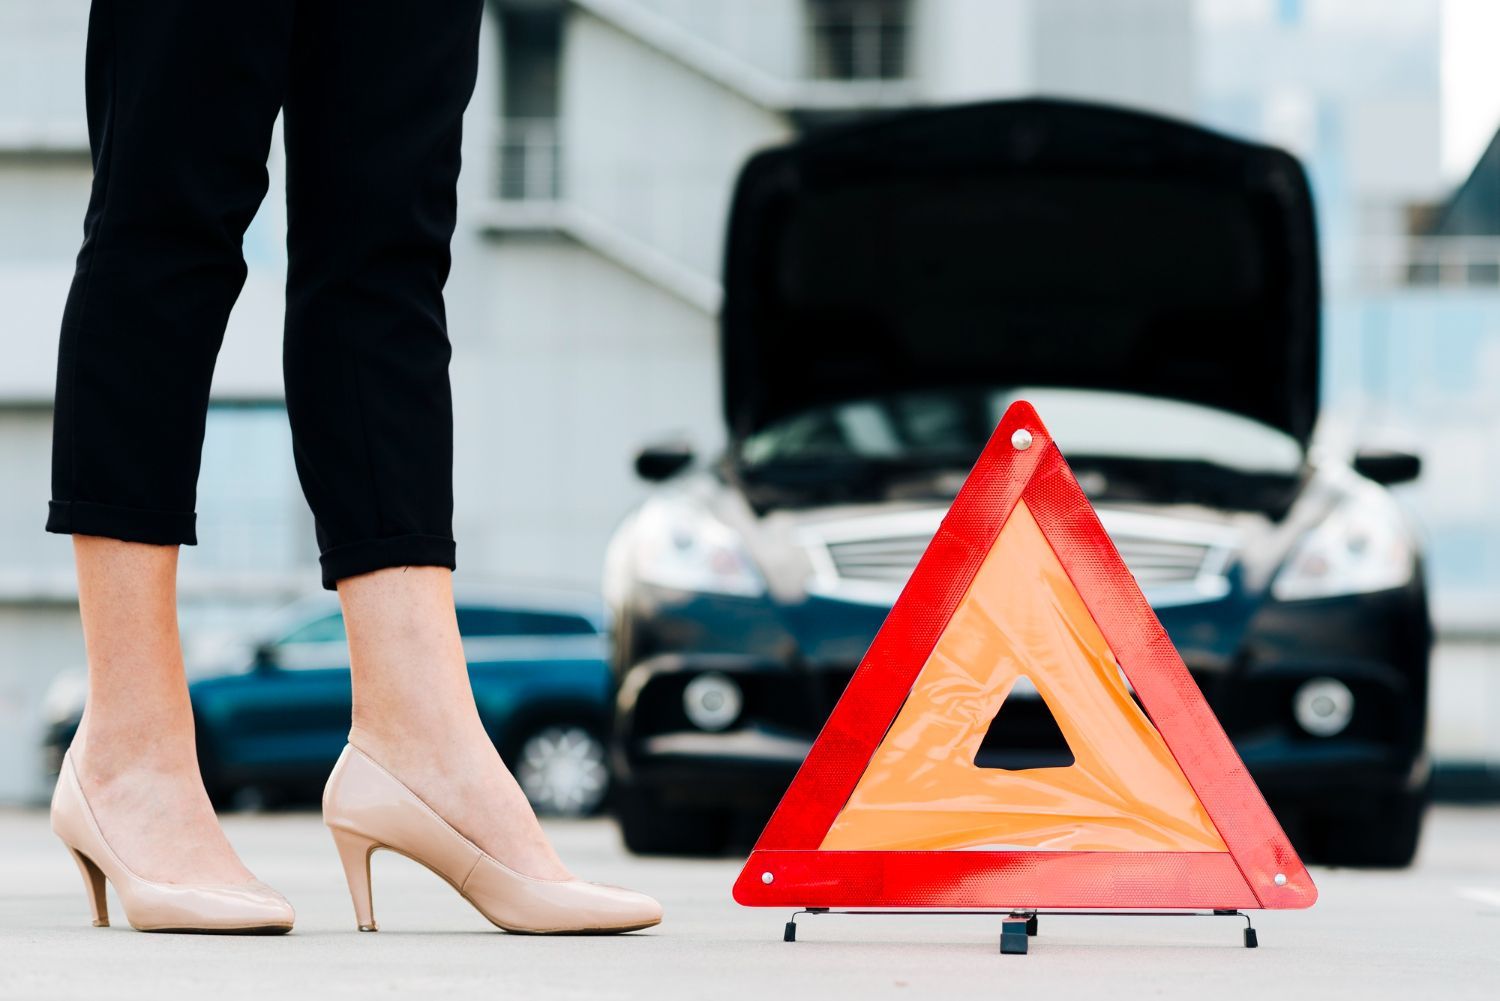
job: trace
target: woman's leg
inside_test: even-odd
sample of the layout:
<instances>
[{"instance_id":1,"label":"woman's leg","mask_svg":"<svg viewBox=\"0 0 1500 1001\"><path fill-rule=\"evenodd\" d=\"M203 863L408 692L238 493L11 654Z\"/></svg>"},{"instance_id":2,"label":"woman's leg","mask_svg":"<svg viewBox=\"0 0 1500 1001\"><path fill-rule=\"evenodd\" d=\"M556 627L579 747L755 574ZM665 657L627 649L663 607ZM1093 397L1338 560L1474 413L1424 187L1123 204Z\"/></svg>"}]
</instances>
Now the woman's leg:
<instances>
[{"instance_id":1,"label":"woman's leg","mask_svg":"<svg viewBox=\"0 0 1500 1001\"><path fill-rule=\"evenodd\" d=\"M95 173L75 275L65 307L59 345L48 530L165 545L194 544L196 486L211 378L228 317L247 275L240 242L267 189L266 165L273 125L285 92L294 0L93 0L90 16L85 91Z\"/></svg>"},{"instance_id":2,"label":"woman's leg","mask_svg":"<svg viewBox=\"0 0 1500 1001\"><path fill-rule=\"evenodd\" d=\"M324 586L332 590L337 579L392 566L415 565L454 567L450 350L442 292L450 267L450 243L455 227L462 115L475 83L480 0L325 0L299 7L285 117L288 189L288 276L283 368L297 473L314 517Z\"/></svg>"},{"instance_id":3,"label":"woman's leg","mask_svg":"<svg viewBox=\"0 0 1500 1001\"><path fill-rule=\"evenodd\" d=\"M95 175L78 264L66 306L60 339L48 531L74 535L81 615L89 660L90 690L85 719L70 755L103 834L125 863L145 878L179 882L241 882L248 876L219 830L199 775L177 631L175 585L178 545L194 543L195 497L210 380L227 318L246 275L239 242L266 190L266 161L274 119L284 94L293 0L92 0L86 65L86 98Z\"/></svg>"},{"instance_id":4,"label":"woman's leg","mask_svg":"<svg viewBox=\"0 0 1500 1001\"><path fill-rule=\"evenodd\" d=\"M350 741L399 777L445 819L494 857L526 874L546 878L565 878L569 875L547 841L527 801L484 730L473 697L455 615L450 570L415 566L387 569L339 580L338 589L349 637L354 699Z\"/></svg>"},{"instance_id":5,"label":"woman's leg","mask_svg":"<svg viewBox=\"0 0 1500 1001\"><path fill-rule=\"evenodd\" d=\"M251 878L223 834L203 786L195 749L195 736L177 628L175 580L179 547L125 542L110 538L74 535L74 544L84 636L89 665L89 691L84 720L69 752L106 841L137 874L150 881L238 884Z\"/></svg>"},{"instance_id":6,"label":"woman's leg","mask_svg":"<svg viewBox=\"0 0 1500 1001\"><path fill-rule=\"evenodd\" d=\"M476 76L480 0L337 0L308 8L301 17L286 110L290 265L285 358L288 402L301 481L317 522L325 586L337 588L345 612L353 672L354 716L350 740L391 771L480 847L522 872L546 878L567 875L479 722L459 638L452 592L452 412L447 368L450 354L442 296L455 220L462 115Z\"/></svg>"}]
</instances>

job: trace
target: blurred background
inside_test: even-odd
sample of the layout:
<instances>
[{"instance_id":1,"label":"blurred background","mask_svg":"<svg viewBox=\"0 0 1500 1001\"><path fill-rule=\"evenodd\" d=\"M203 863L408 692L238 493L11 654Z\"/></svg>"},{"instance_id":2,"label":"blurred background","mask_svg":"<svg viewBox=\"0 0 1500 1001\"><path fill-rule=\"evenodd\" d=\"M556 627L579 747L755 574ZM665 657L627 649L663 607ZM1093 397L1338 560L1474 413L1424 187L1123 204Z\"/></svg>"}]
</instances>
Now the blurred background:
<instances>
[{"instance_id":1,"label":"blurred background","mask_svg":"<svg viewBox=\"0 0 1500 1001\"><path fill-rule=\"evenodd\" d=\"M487 4L480 79L467 119L459 220L447 305L455 353L457 582L477 594L466 637L506 648L473 655L482 662L578 664L604 658L598 599L607 544L624 516L649 494L633 463L643 444L669 441L708 459L726 444L718 334L725 234L735 177L753 152L831 126L908 107L1034 95L1087 99L1158 113L1289 150L1304 163L1315 196L1324 294L1319 441L1404 449L1421 456L1421 477L1392 491L1420 529L1436 638L1428 719L1440 793L1493 794L1500 766L1500 246L1500 71L1493 57L1500 5L1477 0L496 0ZM78 245L91 175L82 94L86 0L0 0L0 757L0 802L33 802L46 795L48 729L75 710L83 653L68 540L44 534L56 332ZM183 551L181 593L190 659L206 677L217 664L265 659L268 639L320 664L343 639L332 607L313 602L276 612L318 585L312 525L295 478L281 390L280 349L285 224L279 142L271 160L272 191L243 241L250 272L219 359L199 490L200 545ZM600 787L601 750L578 742L598 721L557 711L535 716L515 752L574 767L573 792ZM604 700L608 682L584 672L557 699Z\"/></svg>"}]
</instances>

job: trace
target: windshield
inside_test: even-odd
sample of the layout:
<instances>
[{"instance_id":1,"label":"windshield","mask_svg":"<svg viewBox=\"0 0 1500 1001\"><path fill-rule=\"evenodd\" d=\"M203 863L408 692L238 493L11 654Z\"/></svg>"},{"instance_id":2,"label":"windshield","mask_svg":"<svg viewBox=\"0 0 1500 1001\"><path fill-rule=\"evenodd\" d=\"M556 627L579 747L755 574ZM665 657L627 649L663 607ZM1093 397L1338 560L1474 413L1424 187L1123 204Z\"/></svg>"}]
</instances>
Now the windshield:
<instances>
[{"instance_id":1,"label":"windshield","mask_svg":"<svg viewBox=\"0 0 1500 1001\"><path fill-rule=\"evenodd\" d=\"M1065 456L1206 463L1246 473L1293 474L1301 467L1303 452L1294 438L1273 428L1230 413L1178 401L1120 393L1051 389L965 389L936 392L911 392L811 409L777 423L746 439L739 450L742 467L750 471L769 465L861 461L896 464L909 468L967 467L973 462L1008 407L1020 398L1032 402Z\"/></svg>"},{"instance_id":2,"label":"windshield","mask_svg":"<svg viewBox=\"0 0 1500 1001\"><path fill-rule=\"evenodd\" d=\"M1258 511L1279 518L1294 496L1303 468L1304 452L1293 437L1248 418L1185 402L1120 393L1064 389L972 389L894 394L811 409L777 423L743 441L732 457L732 470L755 509L875 501L952 499L1009 404L1023 398L1034 405L1088 494L1093 500L1132 504L1190 504L1226 510Z\"/></svg>"}]
</instances>

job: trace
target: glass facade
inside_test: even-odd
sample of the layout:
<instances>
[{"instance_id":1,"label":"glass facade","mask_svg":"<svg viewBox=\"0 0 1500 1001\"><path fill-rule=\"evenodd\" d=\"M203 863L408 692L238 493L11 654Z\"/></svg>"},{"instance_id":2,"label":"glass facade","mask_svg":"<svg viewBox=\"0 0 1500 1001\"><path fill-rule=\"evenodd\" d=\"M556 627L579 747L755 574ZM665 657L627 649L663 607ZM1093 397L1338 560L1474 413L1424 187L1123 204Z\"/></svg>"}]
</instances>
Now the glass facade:
<instances>
[{"instance_id":1,"label":"glass facade","mask_svg":"<svg viewBox=\"0 0 1500 1001\"><path fill-rule=\"evenodd\" d=\"M1324 350L1321 443L1342 450L1362 445L1408 448L1424 458L1424 476L1412 486L1397 489L1427 539L1428 570L1439 627L1500 628L1500 521L1492 514L1500 497L1500 286L1484 281L1490 261L1471 261L1473 247L1436 247L1419 232L1423 216L1436 215L1452 188L1440 171L1442 5L1436 1L1373 5L1334 0L1258 3L1241 0L1199 0L1199 103L1202 120L1225 131L1286 147L1303 159L1316 195L1324 280ZM1451 250L1467 255L1441 282L1435 254Z\"/></svg>"}]
</instances>

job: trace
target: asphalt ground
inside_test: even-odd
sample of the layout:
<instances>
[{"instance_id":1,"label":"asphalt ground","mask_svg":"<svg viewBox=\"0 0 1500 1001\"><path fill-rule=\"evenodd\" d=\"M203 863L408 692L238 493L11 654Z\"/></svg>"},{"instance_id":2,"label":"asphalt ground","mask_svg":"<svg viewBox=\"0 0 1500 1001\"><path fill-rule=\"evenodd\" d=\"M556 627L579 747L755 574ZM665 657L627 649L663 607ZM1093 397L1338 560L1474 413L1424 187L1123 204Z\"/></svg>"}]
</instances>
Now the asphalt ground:
<instances>
[{"instance_id":1,"label":"asphalt ground","mask_svg":"<svg viewBox=\"0 0 1500 1001\"><path fill-rule=\"evenodd\" d=\"M130 930L112 894L113 928L92 929L79 875L39 811L0 812L0 999L301 999L305 998L665 999L1006 998L1034 1001L1111 997L1222 999L1229 998L1500 999L1500 807L1434 809L1417 866L1397 873L1315 869L1321 899L1311 911L1254 914L1260 948L1243 949L1239 922L1226 918L1044 917L1026 956L999 955L997 916L815 916L802 919L797 943L781 941L787 911L742 909L729 898L739 860L637 859L626 854L608 820L548 825L569 865L587 878L637 887L659 896L667 909L664 924L645 933L595 938L513 936L497 932L444 883L417 865L387 852L374 856L374 893L380 933L358 933L333 846L315 814L229 815L225 825L248 865L289 897L299 912L295 931L275 938L145 934Z\"/></svg>"}]
</instances>

